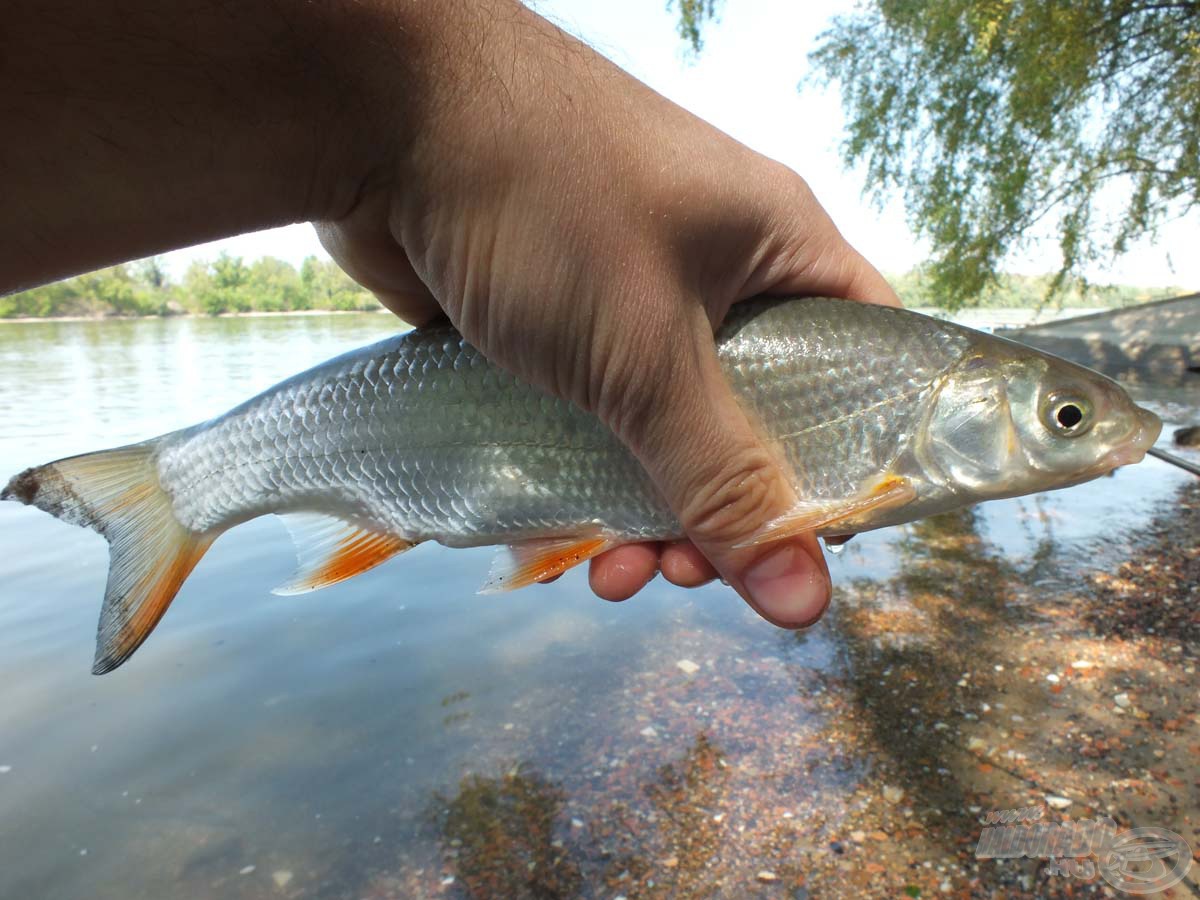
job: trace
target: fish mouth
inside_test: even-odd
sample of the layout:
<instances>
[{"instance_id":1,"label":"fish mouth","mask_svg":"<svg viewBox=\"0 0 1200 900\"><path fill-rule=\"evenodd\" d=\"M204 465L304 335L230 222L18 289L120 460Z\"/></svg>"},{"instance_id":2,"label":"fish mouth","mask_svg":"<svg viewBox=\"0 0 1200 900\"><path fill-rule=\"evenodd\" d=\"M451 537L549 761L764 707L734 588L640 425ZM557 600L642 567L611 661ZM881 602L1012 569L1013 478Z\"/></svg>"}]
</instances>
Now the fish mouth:
<instances>
[{"instance_id":1,"label":"fish mouth","mask_svg":"<svg viewBox=\"0 0 1200 900\"><path fill-rule=\"evenodd\" d=\"M1122 466L1135 464L1142 461L1147 451L1154 445L1162 430L1161 420L1153 413L1143 407L1136 407L1137 427L1124 444L1110 451L1097 463L1095 470L1099 473L1104 473Z\"/></svg>"}]
</instances>

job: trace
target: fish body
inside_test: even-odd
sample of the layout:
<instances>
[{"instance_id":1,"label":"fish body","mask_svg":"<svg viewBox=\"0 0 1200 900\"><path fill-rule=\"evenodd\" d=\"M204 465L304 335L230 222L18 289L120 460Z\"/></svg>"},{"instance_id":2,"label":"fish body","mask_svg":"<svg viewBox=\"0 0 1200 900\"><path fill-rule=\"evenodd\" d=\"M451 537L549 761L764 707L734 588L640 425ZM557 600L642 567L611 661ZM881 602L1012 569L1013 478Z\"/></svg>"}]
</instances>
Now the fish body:
<instances>
[{"instance_id":1,"label":"fish body","mask_svg":"<svg viewBox=\"0 0 1200 900\"><path fill-rule=\"evenodd\" d=\"M513 587L548 576L618 543L681 538L683 529L634 457L597 418L568 402L549 396L490 363L449 326L411 331L338 357L282 382L218 418L129 447L62 460L16 475L2 494L104 533L113 549L95 670L105 672L127 658L153 627L187 574L216 536L244 521L272 512L292 520L301 554L301 571L284 592L312 589L350 577L424 540L456 547L507 544L516 552L493 576L492 587ZM828 299L755 300L735 306L717 336L718 357L740 404L792 479L799 501L795 510L763 531L763 540L806 529L829 535L884 527L975 502L1073 484L1141 458L1161 428L1154 415L1133 405L1121 387L1090 370L1006 340L904 310Z\"/></svg>"}]
</instances>

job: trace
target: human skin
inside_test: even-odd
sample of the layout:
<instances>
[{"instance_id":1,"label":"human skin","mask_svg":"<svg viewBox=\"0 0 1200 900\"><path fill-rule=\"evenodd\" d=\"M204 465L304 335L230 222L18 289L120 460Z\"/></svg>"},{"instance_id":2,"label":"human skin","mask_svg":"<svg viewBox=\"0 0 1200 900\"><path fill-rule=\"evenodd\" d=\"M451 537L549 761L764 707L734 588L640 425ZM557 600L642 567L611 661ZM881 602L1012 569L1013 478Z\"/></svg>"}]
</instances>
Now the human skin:
<instances>
[{"instance_id":1,"label":"human skin","mask_svg":"<svg viewBox=\"0 0 1200 900\"><path fill-rule=\"evenodd\" d=\"M11 291L107 264L244 231L311 220L332 257L399 316L417 324L444 313L490 360L596 414L633 450L680 519L690 540L664 545L626 545L593 559L589 583L600 597L621 601L641 589L659 570L676 585L695 586L720 575L765 618L786 628L811 624L827 606L831 584L819 545L812 535L738 548L796 501L787 474L739 409L718 368L712 333L734 302L761 294L820 294L895 305L887 282L844 240L799 175L753 152L660 96L514 0L381 0L223 4L210 0L48 0L7 4L0 20L0 173L0 291Z\"/></svg>"}]
</instances>

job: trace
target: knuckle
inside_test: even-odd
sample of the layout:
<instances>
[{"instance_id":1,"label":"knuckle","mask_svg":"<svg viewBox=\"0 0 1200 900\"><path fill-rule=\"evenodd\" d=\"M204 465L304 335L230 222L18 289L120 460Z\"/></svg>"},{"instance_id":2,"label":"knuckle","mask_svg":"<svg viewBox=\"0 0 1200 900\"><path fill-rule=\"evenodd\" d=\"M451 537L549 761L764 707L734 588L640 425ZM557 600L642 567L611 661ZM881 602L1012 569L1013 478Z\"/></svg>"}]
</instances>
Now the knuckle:
<instances>
[{"instance_id":1,"label":"knuckle","mask_svg":"<svg viewBox=\"0 0 1200 900\"><path fill-rule=\"evenodd\" d=\"M703 545L729 546L749 536L777 513L777 472L774 461L764 448L748 448L707 473L699 480L679 511L681 524L693 540Z\"/></svg>"}]
</instances>

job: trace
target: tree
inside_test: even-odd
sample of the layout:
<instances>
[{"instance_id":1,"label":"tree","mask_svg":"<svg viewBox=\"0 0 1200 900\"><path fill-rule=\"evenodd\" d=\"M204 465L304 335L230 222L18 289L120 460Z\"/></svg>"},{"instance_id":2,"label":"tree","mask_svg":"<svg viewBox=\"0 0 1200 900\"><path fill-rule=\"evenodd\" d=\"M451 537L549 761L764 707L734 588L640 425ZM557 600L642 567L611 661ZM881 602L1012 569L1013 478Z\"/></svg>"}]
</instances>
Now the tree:
<instances>
[{"instance_id":1,"label":"tree","mask_svg":"<svg viewBox=\"0 0 1200 900\"><path fill-rule=\"evenodd\" d=\"M677 29L680 37L689 43L693 52L697 53L703 48L702 29L705 21L716 18L720 0L668 0L667 9L678 7Z\"/></svg>"},{"instance_id":2,"label":"tree","mask_svg":"<svg viewBox=\"0 0 1200 900\"><path fill-rule=\"evenodd\" d=\"M309 308L345 311L375 309L379 306L372 295L351 279L332 261L309 256L302 263L300 275Z\"/></svg>"},{"instance_id":3,"label":"tree","mask_svg":"<svg viewBox=\"0 0 1200 900\"><path fill-rule=\"evenodd\" d=\"M254 308L254 293L250 281L250 271L241 258L223 252L213 261L207 263L196 261L189 266L184 279L184 294L188 299L187 304L192 311L216 315L229 312L245 312Z\"/></svg>"},{"instance_id":4,"label":"tree","mask_svg":"<svg viewBox=\"0 0 1200 900\"><path fill-rule=\"evenodd\" d=\"M879 198L894 190L902 190L914 230L929 239L934 253L928 272L938 295L951 307L971 302L996 281L1001 261L1045 228L1056 234L1062 257L1054 292L1087 263L1123 252L1133 240L1153 233L1159 225L1200 205L1200 3L1115 0L868 0L856 13L836 18L810 59L826 80L839 83L850 124L841 152L847 165L866 163L867 189ZM1103 209L1120 211L1106 220Z\"/></svg>"},{"instance_id":5,"label":"tree","mask_svg":"<svg viewBox=\"0 0 1200 900\"><path fill-rule=\"evenodd\" d=\"M249 267L248 282L255 309L268 312L287 311L305 308L305 292L299 275L293 267L285 261L272 257L264 257L257 260Z\"/></svg>"}]
</instances>

